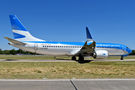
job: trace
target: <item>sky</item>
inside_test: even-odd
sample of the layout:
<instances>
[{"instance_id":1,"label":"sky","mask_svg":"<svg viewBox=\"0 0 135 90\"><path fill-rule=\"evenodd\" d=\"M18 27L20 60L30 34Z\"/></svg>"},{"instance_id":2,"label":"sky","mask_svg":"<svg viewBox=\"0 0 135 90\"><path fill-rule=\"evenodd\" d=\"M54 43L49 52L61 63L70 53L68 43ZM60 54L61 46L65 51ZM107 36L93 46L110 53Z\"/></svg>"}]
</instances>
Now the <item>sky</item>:
<instances>
[{"instance_id":1,"label":"sky","mask_svg":"<svg viewBox=\"0 0 135 90\"><path fill-rule=\"evenodd\" d=\"M4 37L14 38L13 35L9 18L9 15L16 15L23 24L32 35L38 38L43 39L49 41L54 41L85 42L86 40L86 27L88 27L93 38L97 43L115 43L122 44L127 46L131 49L135 49L135 0L0 0L0 32L1 30L0 37L1 44L0 45L0 49L5 50L18 49L14 47L9 45L8 46L8 41Z\"/></svg>"}]
</instances>

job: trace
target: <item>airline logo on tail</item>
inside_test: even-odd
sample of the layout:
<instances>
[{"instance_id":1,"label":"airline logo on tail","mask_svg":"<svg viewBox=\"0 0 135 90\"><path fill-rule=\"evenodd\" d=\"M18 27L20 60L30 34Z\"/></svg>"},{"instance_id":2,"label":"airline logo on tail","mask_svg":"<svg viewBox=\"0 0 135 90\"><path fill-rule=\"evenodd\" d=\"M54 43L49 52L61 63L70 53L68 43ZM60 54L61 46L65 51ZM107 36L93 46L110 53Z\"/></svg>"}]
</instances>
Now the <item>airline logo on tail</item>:
<instances>
[{"instance_id":1,"label":"airline logo on tail","mask_svg":"<svg viewBox=\"0 0 135 90\"><path fill-rule=\"evenodd\" d=\"M14 35L14 39L21 41L45 41L40 39L39 39L32 36L23 25L15 15L11 15L9 16L10 18L11 24L13 33Z\"/></svg>"}]
</instances>

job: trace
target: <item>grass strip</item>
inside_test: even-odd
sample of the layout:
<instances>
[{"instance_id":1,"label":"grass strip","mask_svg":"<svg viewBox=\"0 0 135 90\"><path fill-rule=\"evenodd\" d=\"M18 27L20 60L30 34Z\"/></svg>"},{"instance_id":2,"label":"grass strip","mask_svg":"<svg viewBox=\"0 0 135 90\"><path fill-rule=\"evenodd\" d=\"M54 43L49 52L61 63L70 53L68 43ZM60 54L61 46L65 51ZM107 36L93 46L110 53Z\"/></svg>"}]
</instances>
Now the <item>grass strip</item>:
<instances>
[{"instance_id":1,"label":"grass strip","mask_svg":"<svg viewBox=\"0 0 135 90\"><path fill-rule=\"evenodd\" d=\"M45 78L50 79L69 79L73 78L80 79L84 78L88 79L97 78L135 78L135 62L131 61L133 62L124 61L126 62L93 62L82 64L75 62L0 62L0 79L41 79Z\"/></svg>"}]
</instances>

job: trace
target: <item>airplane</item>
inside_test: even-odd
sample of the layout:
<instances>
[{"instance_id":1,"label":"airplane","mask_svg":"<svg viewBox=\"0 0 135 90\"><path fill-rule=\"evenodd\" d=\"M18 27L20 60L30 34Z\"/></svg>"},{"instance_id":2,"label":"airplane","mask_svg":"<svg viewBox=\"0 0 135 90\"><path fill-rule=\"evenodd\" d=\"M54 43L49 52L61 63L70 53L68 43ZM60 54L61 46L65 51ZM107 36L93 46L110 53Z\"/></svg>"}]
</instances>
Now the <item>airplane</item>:
<instances>
[{"instance_id":1,"label":"airplane","mask_svg":"<svg viewBox=\"0 0 135 90\"><path fill-rule=\"evenodd\" d=\"M24 26L21 22L16 16L17 15L9 15L11 23L13 33L14 37L14 39L9 38L7 37L3 37L6 39L11 42L8 43L8 44L26 51L34 52L35 53L48 55L59 56L71 56L72 58L70 59L75 60L76 60L76 57L79 57L79 60L83 61L85 57L92 57L96 59L105 59L109 56L121 56L121 60L124 60L122 59L133 51L126 46L121 44L109 43L96 43L93 39L88 29L88 27L86 27L86 34L87 38L86 42L64 42L48 41L36 38L29 33L29 32Z\"/></svg>"}]
</instances>

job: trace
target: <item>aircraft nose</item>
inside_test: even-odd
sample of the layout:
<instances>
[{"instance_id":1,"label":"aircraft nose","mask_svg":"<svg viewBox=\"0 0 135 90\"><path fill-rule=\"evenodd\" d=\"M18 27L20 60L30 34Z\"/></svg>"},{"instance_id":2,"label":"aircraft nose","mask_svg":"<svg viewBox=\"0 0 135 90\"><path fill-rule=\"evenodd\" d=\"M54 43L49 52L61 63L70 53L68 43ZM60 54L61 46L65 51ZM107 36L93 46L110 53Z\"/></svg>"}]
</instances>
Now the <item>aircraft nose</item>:
<instances>
[{"instance_id":1,"label":"aircraft nose","mask_svg":"<svg viewBox=\"0 0 135 90\"><path fill-rule=\"evenodd\" d=\"M128 50L129 55L132 51L131 49L128 49Z\"/></svg>"}]
</instances>

